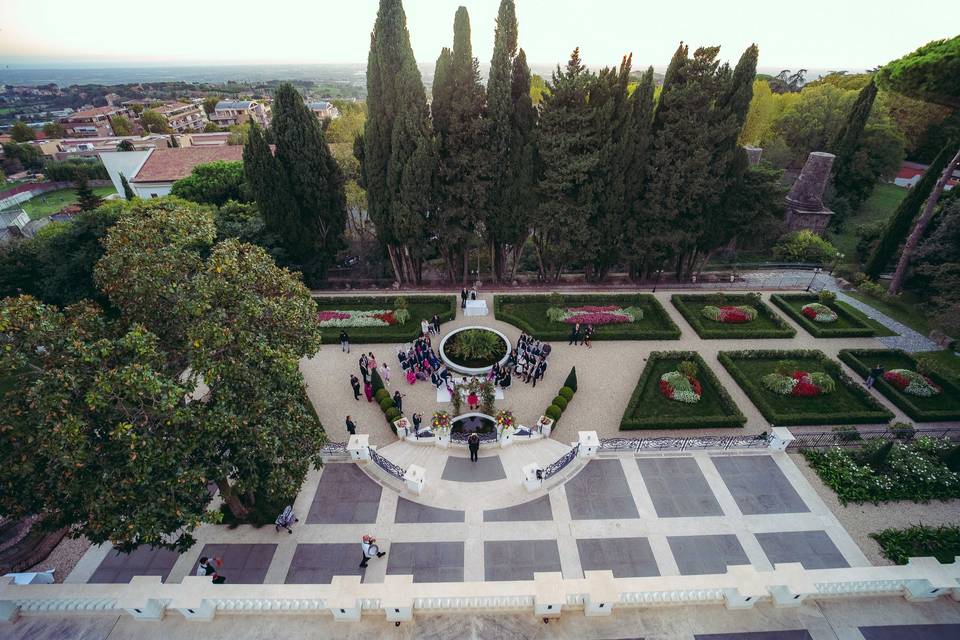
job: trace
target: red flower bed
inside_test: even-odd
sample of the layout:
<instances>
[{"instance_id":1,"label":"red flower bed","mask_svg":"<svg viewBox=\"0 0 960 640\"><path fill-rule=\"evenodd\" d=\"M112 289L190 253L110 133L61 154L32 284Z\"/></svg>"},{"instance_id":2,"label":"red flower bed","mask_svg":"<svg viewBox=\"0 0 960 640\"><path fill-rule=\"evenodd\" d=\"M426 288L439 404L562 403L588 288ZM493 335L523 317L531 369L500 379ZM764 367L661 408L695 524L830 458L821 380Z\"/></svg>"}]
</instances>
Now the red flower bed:
<instances>
[{"instance_id":1,"label":"red flower bed","mask_svg":"<svg viewBox=\"0 0 960 640\"><path fill-rule=\"evenodd\" d=\"M811 319L816 319L817 315L816 311L813 309L808 307L804 307L800 310L805 316Z\"/></svg>"},{"instance_id":2,"label":"red flower bed","mask_svg":"<svg viewBox=\"0 0 960 640\"><path fill-rule=\"evenodd\" d=\"M798 382L794 387L791 395L799 397L814 397L820 395L821 391L811 380L808 373L803 371L795 371L790 375Z\"/></svg>"},{"instance_id":3,"label":"red flower bed","mask_svg":"<svg viewBox=\"0 0 960 640\"><path fill-rule=\"evenodd\" d=\"M882 377L885 380L902 391L912 382L905 376L893 371L889 371L884 373Z\"/></svg>"},{"instance_id":4,"label":"red flower bed","mask_svg":"<svg viewBox=\"0 0 960 640\"><path fill-rule=\"evenodd\" d=\"M582 324L603 325L609 324L628 323L632 321L631 317L622 312L618 313L604 311L599 312L578 312L563 321L568 324L574 324L578 323Z\"/></svg>"},{"instance_id":5,"label":"red flower bed","mask_svg":"<svg viewBox=\"0 0 960 640\"><path fill-rule=\"evenodd\" d=\"M615 305L599 306L585 305L587 306L570 307L567 311L574 312L586 312L590 313L597 312L618 311L622 308Z\"/></svg>"},{"instance_id":6,"label":"red flower bed","mask_svg":"<svg viewBox=\"0 0 960 640\"><path fill-rule=\"evenodd\" d=\"M720 307L721 315L721 322L730 323L745 323L751 321L751 317L740 308L733 306Z\"/></svg>"},{"instance_id":7,"label":"red flower bed","mask_svg":"<svg viewBox=\"0 0 960 640\"><path fill-rule=\"evenodd\" d=\"M396 319L394 315L394 311L388 311L384 313L374 314L373 318L374 317L385 322L390 325L396 324Z\"/></svg>"}]
</instances>

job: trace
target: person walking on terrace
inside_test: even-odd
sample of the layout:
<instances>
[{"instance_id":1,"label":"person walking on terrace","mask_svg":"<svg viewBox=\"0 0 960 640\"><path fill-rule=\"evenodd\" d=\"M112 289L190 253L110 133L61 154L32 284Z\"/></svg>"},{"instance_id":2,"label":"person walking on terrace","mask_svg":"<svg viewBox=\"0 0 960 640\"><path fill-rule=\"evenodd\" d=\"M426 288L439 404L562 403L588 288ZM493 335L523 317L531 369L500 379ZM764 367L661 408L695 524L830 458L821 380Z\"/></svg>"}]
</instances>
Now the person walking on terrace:
<instances>
[{"instance_id":1,"label":"person walking on terrace","mask_svg":"<svg viewBox=\"0 0 960 640\"><path fill-rule=\"evenodd\" d=\"M368 382L370 374L369 367L369 362L368 358L366 354L361 354L361 357L359 359L359 369L364 383Z\"/></svg>"},{"instance_id":2,"label":"person walking on terrace","mask_svg":"<svg viewBox=\"0 0 960 640\"><path fill-rule=\"evenodd\" d=\"M579 345L581 337L581 328L579 323L576 323L571 331L568 346L573 345Z\"/></svg>"},{"instance_id":3,"label":"person walking on terrace","mask_svg":"<svg viewBox=\"0 0 960 640\"><path fill-rule=\"evenodd\" d=\"M389 386L390 382L391 369L388 364L385 362L383 362L379 369L380 376L383 381L384 385Z\"/></svg>"},{"instance_id":4,"label":"person walking on terrace","mask_svg":"<svg viewBox=\"0 0 960 640\"><path fill-rule=\"evenodd\" d=\"M478 458L478 453L480 445L480 440L479 436L476 432L472 432L468 437L467 441L470 454L470 460L473 462L477 462Z\"/></svg>"},{"instance_id":5,"label":"person walking on terrace","mask_svg":"<svg viewBox=\"0 0 960 640\"><path fill-rule=\"evenodd\" d=\"M401 394L399 390L396 390L393 396L393 400L396 407L401 414L403 413L402 402L403 394Z\"/></svg>"},{"instance_id":6,"label":"person walking on terrace","mask_svg":"<svg viewBox=\"0 0 960 640\"><path fill-rule=\"evenodd\" d=\"M345 330L341 330L339 337L340 342L342 351L349 354L350 350L349 336Z\"/></svg>"},{"instance_id":7,"label":"person walking on terrace","mask_svg":"<svg viewBox=\"0 0 960 640\"><path fill-rule=\"evenodd\" d=\"M439 336L440 330L441 322L438 314L434 314L431 321L434 329L434 333Z\"/></svg>"},{"instance_id":8,"label":"person walking on terrace","mask_svg":"<svg viewBox=\"0 0 960 640\"><path fill-rule=\"evenodd\" d=\"M288 505L275 520L275 529L277 533L282 528L287 530L289 534L292 534L293 532L291 527L293 523L299 522L294 513L292 505Z\"/></svg>"},{"instance_id":9,"label":"person walking on terrace","mask_svg":"<svg viewBox=\"0 0 960 640\"><path fill-rule=\"evenodd\" d=\"M356 434L356 426L352 419L350 415L346 416L345 424L347 432L351 436Z\"/></svg>"},{"instance_id":10,"label":"person walking on terrace","mask_svg":"<svg viewBox=\"0 0 960 640\"><path fill-rule=\"evenodd\" d=\"M363 556L359 567L364 569L367 568L369 559L375 557L380 558L387 554L384 552L380 551L375 538L370 535L364 535L362 538L361 545Z\"/></svg>"},{"instance_id":11,"label":"person walking on terrace","mask_svg":"<svg viewBox=\"0 0 960 640\"><path fill-rule=\"evenodd\" d=\"M465 310L466 304L466 302L468 298L468 293L466 288L464 287L461 291L460 295L461 299L461 308Z\"/></svg>"},{"instance_id":12,"label":"person walking on terrace","mask_svg":"<svg viewBox=\"0 0 960 640\"><path fill-rule=\"evenodd\" d=\"M592 348L592 340L594 333L594 329L592 324L588 324L585 331L584 336L583 344L587 346L588 348Z\"/></svg>"},{"instance_id":13,"label":"person walking on terrace","mask_svg":"<svg viewBox=\"0 0 960 640\"><path fill-rule=\"evenodd\" d=\"M359 401L361 392L361 387L359 379L355 375L351 374L350 379L350 384L352 388L354 394L355 400Z\"/></svg>"}]
</instances>

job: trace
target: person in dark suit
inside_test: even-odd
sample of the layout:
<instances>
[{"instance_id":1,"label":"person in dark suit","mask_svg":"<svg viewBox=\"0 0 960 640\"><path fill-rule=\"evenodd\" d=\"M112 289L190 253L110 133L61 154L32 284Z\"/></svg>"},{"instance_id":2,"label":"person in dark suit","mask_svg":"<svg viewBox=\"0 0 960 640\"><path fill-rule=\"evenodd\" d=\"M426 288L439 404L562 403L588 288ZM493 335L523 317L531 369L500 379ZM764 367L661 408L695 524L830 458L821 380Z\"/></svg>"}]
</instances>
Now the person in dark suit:
<instances>
[{"instance_id":1,"label":"person in dark suit","mask_svg":"<svg viewBox=\"0 0 960 640\"><path fill-rule=\"evenodd\" d=\"M356 425L352 420L350 415L346 416L345 425L349 435L355 435L356 431Z\"/></svg>"},{"instance_id":2,"label":"person in dark suit","mask_svg":"<svg viewBox=\"0 0 960 640\"><path fill-rule=\"evenodd\" d=\"M359 379L355 375L351 374L350 378L350 382L355 398L355 400L359 401L361 392L361 387Z\"/></svg>"},{"instance_id":3,"label":"person in dark suit","mask_svg":"<svg viewBox=\"0 0 960 640\"><path fill-rule=\"evenodd\" d=\"M362 378L365 383L369 381L369 375L370 377L368 359L364 353L359 360L359 367Z\"/></svg>"},{"instance_id":4,"label":"person in dark suit","mask_svg":"<svg viewBox=\"0 0 960 640\"><path fill-rule=\"evenodd\" d=\"M547 365L546 359L541 359L537 365L533 377L533 388L535 388L537 381L543 379Z\"/></svg>"},{"instance_id":5,"label":"person in dark suit","mask_svg":"<svg viewBox=\"0 0 960 640\"><path fill-rule=\"evenodd\" d=\"M469 435L467 440L470 456L471 461L476 462L478 459L478 453L480 445L480 439L478 434L474 432Z\"/></svg>"},{"instance_id":6,"label":"person in dark suit","mask_svg":"<svg viewBox=\"0 0 960 640\"><path fill-rule=\"evenodd\" d=\"M403 413L402 404L403 393L402 395L398 389L393 396L393 400L398 410L401 414Z\"/></svg>"},{"instance_id":7,"label":"person in dark suit","mask_svg":"<svg viewBox=\"0 0 960 640\"><path fill-rule=\"evenodd\" d=\"M465 308L466 306L466 302L468 298L468 293L465 287L463 287L460 294L461 300L461 308Z\"/></svg>"},{"instance_id":8,"label":"person in dark suit","mask_svg":"<svg viewBox=\"0 0 960 640\"><path fill-rule=\"evenodd\" d=\"M580 340L581 336L581 328L579 323L576 323L571 331L568 346L578 344Z\"/></svg>"},{"instance_id":9,"label":"person in dark suit","mask_svg":"<svg viewBox=\"0 0 960 640\"><path fill-rule=\"evenodd\" d=\"M439 336L440 330L441 322L438 314L434 314L432 318L432 323L434 328L434 332Z\"/></svg>"}]
</instances>

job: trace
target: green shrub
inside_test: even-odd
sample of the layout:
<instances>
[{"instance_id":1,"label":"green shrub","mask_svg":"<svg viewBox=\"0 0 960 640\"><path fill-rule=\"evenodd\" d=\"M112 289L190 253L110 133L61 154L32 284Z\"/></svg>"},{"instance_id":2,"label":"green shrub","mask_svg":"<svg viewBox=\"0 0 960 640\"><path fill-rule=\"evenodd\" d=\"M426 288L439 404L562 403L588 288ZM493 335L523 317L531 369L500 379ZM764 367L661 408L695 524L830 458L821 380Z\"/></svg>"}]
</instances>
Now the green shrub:
<instances>
[{"instance_id":1,"label":"green shrub","mask_svg":"<svg viewBox=\"0 0 960 640\"><path fill-rule=\"evenodd\" d=\"M933 527L920 525L904 529L887 529L870 535L881 547L884 557L899 565L905 565L910 557L934 557L941 563L952 563L956 556L960 556L960 527L954 526Z\"/></svg>"},{"instance_id":2,"label":"green shrub","mask_svg":"<svg viewBox=\"0 0 960 640\"><path fill-rule=\"evenodd\" d=\"M819 291L818 298L819 303L829 307L835 303L837 297L835 292L825 289Z\"/></svg>"},{"instance_id":3,"label":"green shrub","mask_svg":"<svg viewBox=\"0 0 960 640\"><path fill-rule=\"evenodd\" d=\"M567 407L568 403L567 399L562 396L558 395L552 401L552 405L559 407L561 411L565 411Z\"/></svg>"},{"instance_id":4,"label":"green shrub","mask_svg":"<svg viewBox=\"0 0 960 640\"><path fill-rule=\"evenodd\" d=\"M822 394L828 394L834 392L837 386L835 380L827 374L822 372L810 372L810 378L815 385L820 389Z\"/></svg>"},{"instance_id":5,"label":"green shrub","mask_svg":"<svg viewBox=\"0 0 960 640\"><path fill-rule=\"evenodd\" d=\"M790 234L779 242L773 249L775 259L784 261L822 264L836 256L837 252L836 248L826 240L808 229L804 229Z\"/></svg>"},{"instance_id":6,"label":"green shrub","mask_svg":"<svg viewBox=\"0 0 960 640\"><path fill-rule=\"evenodd\" d=\"M403 325L409 321L410 317L410 311L405 308L398 308L394 310L394 316L398 324Z\"/></svg>"},{"instance_id":7,"label":"green shrub","mask_svg":"<svg viewBox=\"0 0 960 640\"><path fill-rule=\"evenodd\" d=\"M400 411L394 406L388 408L385 412L385 416L387 421L391 423L398 419L401 415Z\"/></svg>"},{"instance_id":8,"label":"green shrub","mask_svg":"<svg viewBox=\"0 0 960 640\"><path fill-rule=\"evenodd\" d=\"M388 397L379 401L379 405L382 411L386 412L390 408L395 406L392 398Z\"/></svg>"},{"instance_id":9,"label":"green shrub","mask_svg":"<svg viewBox=\"0 0 960 640\"><path fill-rule=\"evenodd\" d=\"M374 397L378 403L382 402L386 398L391 398L390 393L384 388L380 388L375 392Z\"/></svg>"},{"instance_id":10,"label":"green shrub","mask_svg":"<svg viewBox=\"0 0 960 640\"><path fill-rule=\"evenodd\" d=\"M543 415L555 421L559 420L562 414L562 410L555 405L550 404Z\"/></svg>"},{"instance_id":11,"label":"green shrub","mask_svg":"<svg viewBox=\"0 0 960 640\"><path fill-rule=\"evenodd\" d=\"M903 422L895 422L890 425L889 429L898 440L907 441L913 438L917 431L911 423Z\"/></svg>"},{"instance_id":12,"label":"green shrub","mask_svg":"<svg viewBox=\"0 0 960 640\"><path fill-rule=\"evenodd\" d=\"M377 369L375 368L370 371L371 377L371 385L375 396L381 390L385 390L385 386L379 373Z\"/></svg>"},{"instance_id":13,"label":"green shrub","mask_svg":"<svg viewBox=\"0 0 960 640\"><path fill-rule=\"evenodd\" d=\"M878 469L884 466L891 453L894 444L894 440L888 440L872 451L868 451L867 464L873 468Z\"/></svg>"},{"instance_id":14,"label":"green shrub","mask_svg":"<svg viewBox=\"0 0 960 640\"><path fill-rule=\"evenodd\" d=\"M689 378L696 378L699 372L699 367L695 362L688 360L684 360L678 365L677 370L678 371Z\"/></svg>"},{"instance_id":15,"label":"green shrub","mask_svg":"<svg viewBox=\"0 0 960 640\"><path fill-rule=\"evenodd\" d=\"M564 307L564 297L560 293L556 292L551 292L548 297L549 301L551 307L558 308Z\"/></svg>"},{"instance_id":16,"label":"green shrub","mask_svg":"<svg viewBox=\"0 0 960 640\"><path fill-rule=\"evenodd\" d=\"M555 306L552 306L548 308L546 313L548 318L552 322L561 322L565 312L563 308Z\"/></svg>"},{"instance_id":17,"label":"green shrub","mask_svg":"<svg viewBox=\"0 0 960 640\"><path fill-rule=\"evenodd\" d=\"M565 381L563 386L570 389L575 393L578 390L577 385L577 380L576 369L574 365L569 373Z\"/></svg>"},{"instance_id":18,"label":"green shrub","mask_svg":"<svg viewBox=\"0 0 960 640\"><path fill-rule=\"evenodd\" d=\"M860 441L862 438L859 432L855 427L847 426L837 426L839 427L834 427L832 431L837 434L838 439L842 442L849 442Z\"/></svg>"},{"instance_id":19,"label":"green shrub","mask_svg":"<svg viewBox=\"0 0 960 640\"><path fill-rule=\"evenodd\" d=\"M559 390L558 395L564 397L568 402L572 399L574 395L574 391L570 388L565 386Z\"/></svg>"}]
</instances>

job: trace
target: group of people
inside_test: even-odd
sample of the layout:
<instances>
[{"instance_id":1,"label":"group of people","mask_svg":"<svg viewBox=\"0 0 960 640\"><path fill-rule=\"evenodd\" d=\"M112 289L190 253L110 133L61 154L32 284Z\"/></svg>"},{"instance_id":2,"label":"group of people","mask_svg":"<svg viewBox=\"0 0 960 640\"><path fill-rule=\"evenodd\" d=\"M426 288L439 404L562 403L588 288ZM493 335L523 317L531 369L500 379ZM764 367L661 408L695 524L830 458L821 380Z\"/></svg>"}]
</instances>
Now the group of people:
<instances>
[{"instance_id":1,"label":"group of people","mask_svg":"<svg viewBox=\"0 0 960 640\"><path fill-rule=\"evenodd\" d=\"M373 402L374 396L374 391L372 383L372 372L377 371L385 386L389 386L391 375L391 370L388 364L384 362L378 366L376 358L372 352L361 354L359 361L359 371L362 378L362 390L368 402ZM355 400L359 400L361 392L361 380L351 373L350 382L354 394Z\"/></svg>"},{"instance_id":2,"label":"group of people","mask_svg":"<svg viewBox=\"0 0 960 640\"><path fill-rule=\"evenodd\" d=\"M568 345L584 345L592 349L592 338L595 331L592 324L582 325L580 323L576 323L571 330Z\"/></svg>"},{"instance_id":3,"label":"group of people","mask_svg":"<svg viewBox=\"0 0 960 640\"><path fill-rule=\"evenodd\" d=\"M468 291L465 287L460 291L461 305L462 309L466 307L467 300L477 300L478 294L476 288L471 289Z\"/></svg>"},{"instance_id":4,"label":"group of people","mask_svg":"<svg viewBox=\"0 0 960 640\"><path fill-rule=\"evenodd\" d=\"M434 314L431 320L425 319L421 320L421 335L439 335L441 322L438 315Z\"/></svg>"},{"instance_id":5,"label":"group of people","mask_svg":"<svg viewBox=\"0 0 960 640\"><path fill-rule=\"evenodd\" d=\"M506 363L503 367L495 366L491 373L507 384L496 382L502 388L509 388L511 371L519 379L525 383L533 383L534 389L538 380L543 380L547 367L547 361L552 349L548 343L537 340L525 333L521 333L516 347L511 350Z\"/></svg>"},{"instance_id":6,"label":"group of people","mask_svg":"<svg viewBox=\"0 0 960 640\"><path fill-rule=\"evenodd\" d=\"M451 374L432 347L431 340L429 332L425 332L408 347L399 349L397 354L400 365L408 384L414 384L419 380L425 381L429 379L436 388L445 385L449 386Z\"/></svg>"}]
</instances>

